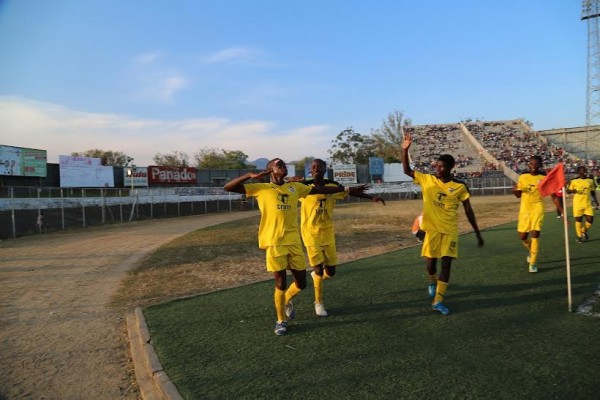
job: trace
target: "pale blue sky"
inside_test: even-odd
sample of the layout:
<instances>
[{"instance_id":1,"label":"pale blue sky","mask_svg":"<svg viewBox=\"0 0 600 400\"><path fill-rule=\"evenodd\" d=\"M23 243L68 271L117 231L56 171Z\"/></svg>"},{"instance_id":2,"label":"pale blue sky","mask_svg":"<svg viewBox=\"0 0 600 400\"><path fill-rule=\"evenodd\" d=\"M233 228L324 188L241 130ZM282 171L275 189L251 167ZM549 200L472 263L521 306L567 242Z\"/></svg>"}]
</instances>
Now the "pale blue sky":
<instances>
[{"instance_id":1,"label":"pale blue sky","mask_svg":"<svg viewBox=\"0 0 600 400\"><path fill-rule=\"evenodd\" d=\"M340 1L188 0L167 1L149 0L0 0L0 144L47 149L49 162L58 162L58 155L94 148L122 151L135 158L136 165L152 164L152 155L179 150L191 155L203 147L244 151L251 159L281 157L289 162L307 156L326 158L330 143L340 131L350 126L364 135L381 126L382 120L393 110L401 110L417 124L452 123L468 117L492 120L526 118L537 130L585 125L587 24L580 20L581 0Z\"/></svg>"}]
</instances>

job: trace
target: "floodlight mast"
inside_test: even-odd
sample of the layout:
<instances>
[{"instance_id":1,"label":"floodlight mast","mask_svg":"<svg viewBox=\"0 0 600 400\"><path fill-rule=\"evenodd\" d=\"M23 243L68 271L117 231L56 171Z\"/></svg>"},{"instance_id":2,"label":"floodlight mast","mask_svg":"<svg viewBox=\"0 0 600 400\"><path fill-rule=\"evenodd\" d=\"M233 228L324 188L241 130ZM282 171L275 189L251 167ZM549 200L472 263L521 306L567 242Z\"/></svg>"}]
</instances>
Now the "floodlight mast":
<instances>
[{"instance_id":1,"label":"floodlight mast","mask_svg":"<svg viewBox=\"0 0 600 400\"><path fill-rule=\"evenodd\" d=\"M600 19L600 0L583 0L581 20L587 21L588 42L587 43L587 73L586 106L586 121L585 144L585 155L586 161L589 160L589 156L588 143L597 137L599 133L595 133L594 137L590 137L590 128L591 126L600 124Z\"/></svg>"}]
</instances>

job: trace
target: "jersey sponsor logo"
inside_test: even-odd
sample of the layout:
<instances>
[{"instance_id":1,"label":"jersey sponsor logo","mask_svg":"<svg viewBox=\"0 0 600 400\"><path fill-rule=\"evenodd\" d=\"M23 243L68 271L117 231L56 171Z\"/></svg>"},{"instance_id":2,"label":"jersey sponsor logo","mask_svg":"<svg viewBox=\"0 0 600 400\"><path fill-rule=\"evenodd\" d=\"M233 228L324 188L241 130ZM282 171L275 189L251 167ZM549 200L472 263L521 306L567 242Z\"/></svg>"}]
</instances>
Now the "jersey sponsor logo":
<instances>
[{"instance_id":1,"label":"jersey sponsor logo","mask_svg":"<svg viewBox=\"0 0 600 400\"><path fill-rule=\"evenodd\" d=\"M438 192L437 199L437 201L434 200L433 203L434 206L442 208L445 208L444 200L447 195L446 194L442 192Z\"/></svg>"},{"instance_id":2,"label":"jersey sponsor logo","mask_svg":"<svg viewBox=\"0 0 600 400\"><path fill-rule=\"evenodd\" d=\"M288 211L286 210L291 210L291 205L287 204L289 203L289 195L279 193L277 196L277 200L278 200L280 204L277 204L277 209L279 210Z\"/></svg>"},{"instance_id":3,"label":"jersey sponsor logo","mask_svg":"<svg viewBox=\"0 0 600 400\"><path fill-rule=\"evenodd\" d=\"M323 198L318 200L318 207L316 211L317 214L324 213L326 210L326 205L327 199Z\"/></svg>"}]
</instances>

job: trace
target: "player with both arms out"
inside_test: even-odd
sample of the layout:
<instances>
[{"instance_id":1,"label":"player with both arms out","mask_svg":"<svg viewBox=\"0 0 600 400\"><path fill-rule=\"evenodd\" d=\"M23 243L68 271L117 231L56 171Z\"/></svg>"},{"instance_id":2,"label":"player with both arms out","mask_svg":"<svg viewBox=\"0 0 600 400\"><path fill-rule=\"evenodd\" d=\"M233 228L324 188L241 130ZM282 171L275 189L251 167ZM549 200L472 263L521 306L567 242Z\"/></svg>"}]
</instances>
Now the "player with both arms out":
<instances>
[{"instance_id":1,"label":"player with both arms out","mask_svg":"<svg viewBox=\"0 0 600 400\"><path fill-rule=\"evenodd\" d=\"M440 155L435 165L436 174L434 175L413 171L408 161L408 151L412 142L411 132L406 131L402 144L402 162L404 173L413 178L414 182L421 186L423 199L423 213L422 228L425 232L421 253L426 259L426 267L429 279L428 294L433 297L432 309L444 315L451 313L443 302L450 278L452 261L458 257L458 206L462 203L466 216L476 235L478 246L483 246L484 242L477 224L474 212L469 200L470 194L465 183L453 179L451 171L455 163L454 158L448 154ZM437 275L437 260L441 258L441 273Z\"/></svg>"},{"instance_id":2,"label":"player with both arms out","mask_svg":"<svg viewBox=\"0 0 600 400\"><path fill-rule=\"evenodd\" d=\"M266 250L266 269L273 274L275 283L274 300L277 319L274 331L277 336L286 334L288 326L287 319L295 319L295 314L292 299L306 287L306 265L297 220L297 211L299 199L316 194L333 194L346 191L352 194L362 194L367 187L363 185L352 187L334 186L309 186L300 182L284 181L287 174L287 166L281 159L275 158L268 163L264 171L257 173L250 172L232 180L224 186L225 190L256 198L261 215L258 236L259 247ZM266 176L270 176L270 182L243 183L250 179L259 180ZM288 288L286 280L287 270L291 270L294 281Z\"/></svg>"},{"instance_id":3,"label":"player with both arms out","mask_svg":"<svg viewBox=\"0 0 600 400\"><path fill-rule=\"evenodd\" d=\"M380 197L364 193L343 192L329 195L323 194L307 196L301 199L301 234L307 252L309 263L313 270L311 274L313 281L315 300L315 311L316 315L324 317L328 315L322 300L323 288L323 282L333 277L336 272L337 258L333 217L334 208L337 201L346 198L348 194L358 197L370 199L375 202L380 202L385 206L385 201ZM300 181L312 187L339 187L338 183L324 178L326 171L326 163L320 159L315 159L311 164L311 171L312 179Z\"/></svg>"}]
</instances>

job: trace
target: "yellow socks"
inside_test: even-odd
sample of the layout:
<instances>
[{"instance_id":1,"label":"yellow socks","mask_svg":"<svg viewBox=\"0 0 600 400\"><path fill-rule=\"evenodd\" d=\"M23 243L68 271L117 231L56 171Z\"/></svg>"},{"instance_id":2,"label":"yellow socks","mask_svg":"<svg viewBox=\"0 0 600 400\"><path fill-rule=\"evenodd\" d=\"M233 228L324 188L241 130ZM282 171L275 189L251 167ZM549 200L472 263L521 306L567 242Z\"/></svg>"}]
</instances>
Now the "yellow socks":
<instances>
[{"instance_id":1,"label":"yellow socks","mask_svg":"<svg viewBox=\"0 0 600 400\"><path fill-rule=\"evenodd\" d=\"M590 222L586 221L582 230L582 232L586 232L591 228L592 224Z\"/></svg>"},{"instance_id":2,"label":"yellow socks","mask_svg":"<svg viewBox=\"0 0 600 400\"><path fill-rule=\"evenodd\" d=\"M284 321L287 319L285 313L285 291L276 288L275 291L274 296L274 300L277 317L277 321L280 322Z\"/></svg>"},{"instance_id":3,"label":"yellow socks","mask_svg":"<svg viewBox=\"0 0 600 400\"><path fill-rule=\"evenodd\" d=\"M285 292L285 304L289 303L290 300L299 293L301 292L301 288L300 290L296 285L294 281L288 288Z\"/></svg>"},{"instance_id":4,"label":"yellow socks","mask_svg":"<svg viewBox=\"0 0 600 400\"><path fill-rule=\"evenodd\" d=\"M327 270L325 268L323 274L322 279L324 280L329 279L333 278L327 274Z\"/></svg>"},{"instance_id":5,"label":"yellow socks","mask_svg":"<svg viewBox=\"0 0 600 400\"><path fill-rule=\"evenodd\" d=\"M529 251L531 251L531 241L528 239L524 239L526 240L522 240L522 243L525 248Z\"/></svg>"},{"instance_id":6,"label":"yellow socks","mask_svg":"<svg viewBox=\"0 0 600 400\"><path fill-rule=\"evenodd\" d=\"M433 301L434 305L435 303L443 301L448 285L448 284L449 283L438 280L437 282L436 293Z\"/></svg>"},{"instance_id":7,"label":"yellow socks","mask_svg":"<svg viewBox=\"0 0 600 400\"><path fill-rule=\"evenodd\" d=\"M529 265L534 265L536 264L539 248L539 238L531 238L530 256L530 260Z\"/></svg>"},{"instance_id":8,"label":"yellow socks","mask_svg":"<svg viewBox=\"0 0 600 400\"><path fill-rule=\"evenodd\" d=\"M582 236L582 223L581 221L577 221L576 220L575 225L576 234L578 238Z\"/></svg>"},{"instance_id":9,"label":"yellow socks","mask_svg":"<svg viewBox=\"0 0 600 400\"><path fill-rule=\"evenodd\" d=\"M315 273L312 274L313 279L313 283L315 296L315 302L318 303L322 303L322 291L324 276L320 276Z\"/></svg>"}]
</instances>

